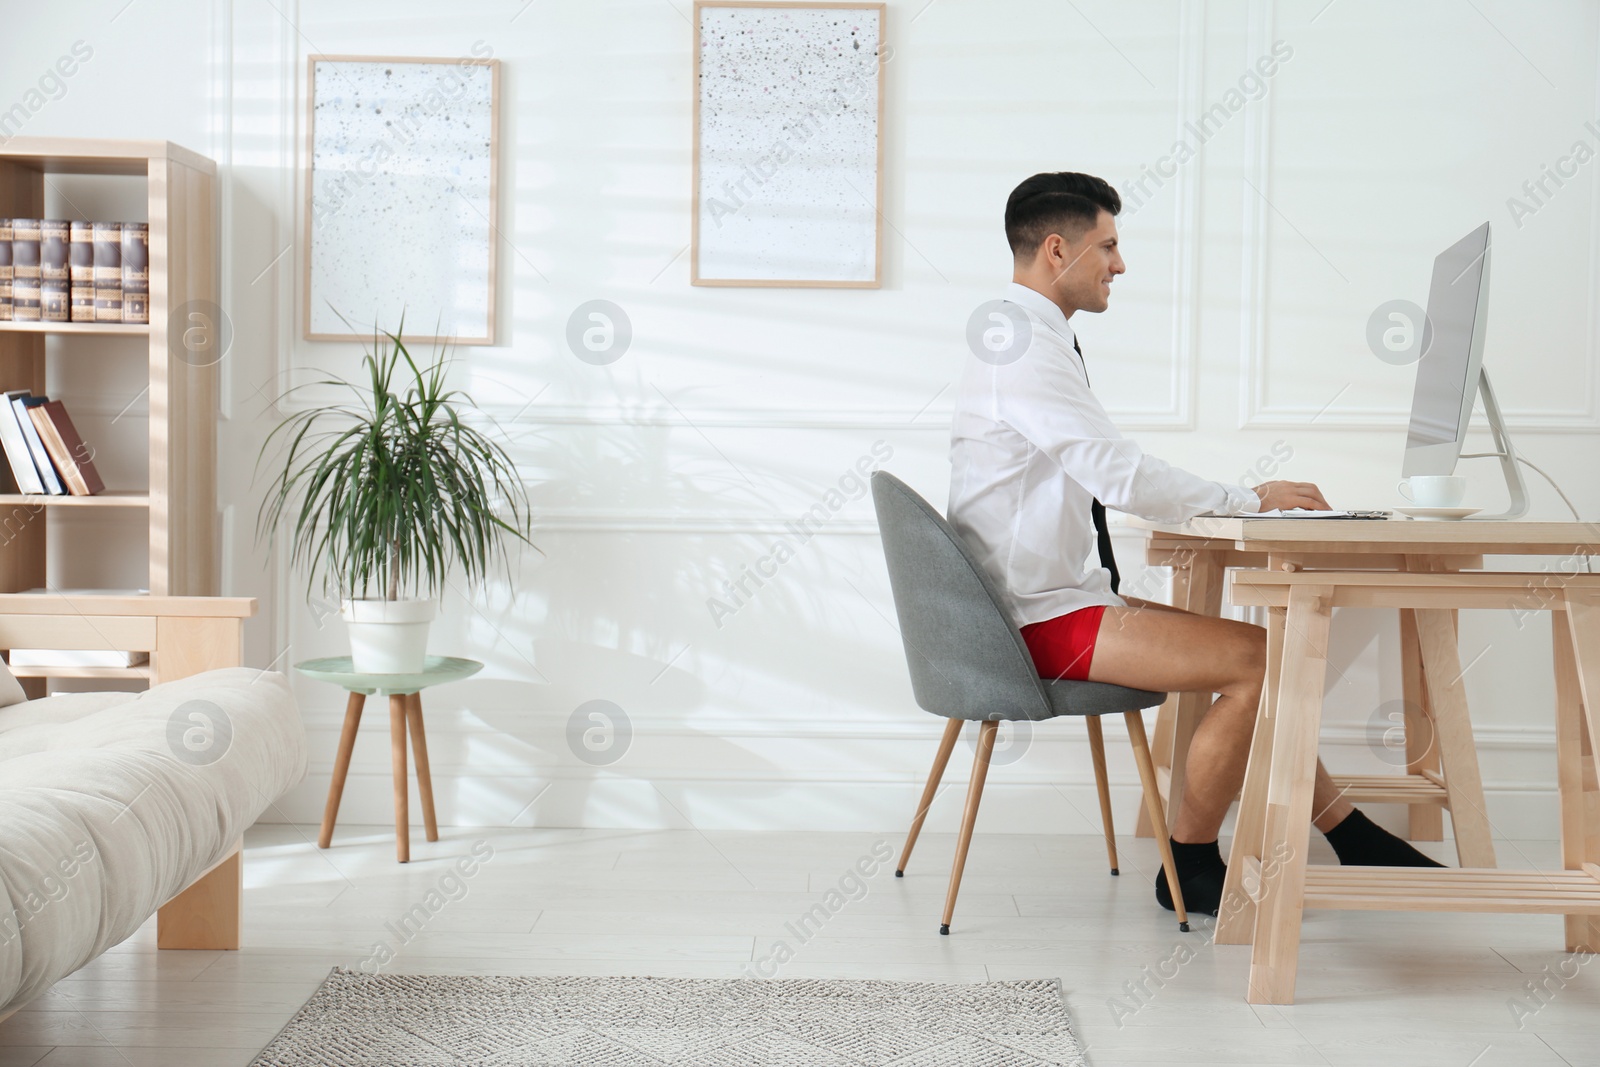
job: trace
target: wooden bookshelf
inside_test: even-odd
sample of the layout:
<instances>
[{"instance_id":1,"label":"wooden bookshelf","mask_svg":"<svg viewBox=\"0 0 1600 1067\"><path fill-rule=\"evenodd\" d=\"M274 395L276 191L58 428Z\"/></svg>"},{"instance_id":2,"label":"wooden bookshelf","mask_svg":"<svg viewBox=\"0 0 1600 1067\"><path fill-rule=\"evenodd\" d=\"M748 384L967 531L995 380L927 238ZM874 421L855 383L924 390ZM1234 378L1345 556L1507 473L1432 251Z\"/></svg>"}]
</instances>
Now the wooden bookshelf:
<instances>
[{"instance_id":1,"label":"wooden bookshelf","mask_svg":"<svg viewBox=\"0 0 1600 1067\"><path fill-rule=\"evenodd\" d=\"M54 666L16 666L9 668L17 679L35 679L58 678L112 680L148 680L153 676L149 663L128 667Z\"/></svg>"},{"instance_id":2,"label":"wooden bookshelf","mask_svg":"<svg viewBox=\"0 0 1600 1067\"><path fill-rule=\"evenodd\" d=\"M0 493L0 506L41 507L113 507L130 508L149 507L150 493L140 490L109 490L92 496L52 495Z\"/></svg>"},{"instance_id":3,"label":"wooden bookshelf","mask_svg":"<svg viewBox=\"0 0 1600 1067\"><path fill-rule=\"evenodd\" d=\"M44 217L47 174L111 174L143 179L148 211L150 267L150 324L0 322L0 389L27 389L42 396L46 391L46 337L54 334L68 351L77 337L93 334L144 337L148 368L148 440L90 443L99 447L147 447L150 484L88 497L0 494L0 521L9 536L0 539L0 600L4 594L47 585L47 517L60 508L146 509L147 586L152 595L215 596L220 586L216 484L217 367L186 358L169 333L169 316L190 301L217 302L216 167L212 160L169 142L15 137L0 146L0 217ZM136 668L103 677L149 677L148 669Z\"/></svg>"},{"instance_id":4,"label":"wooden bookshelf","mask_svg":"<svg viewBox=\"0 0 1600 1067\"><path fill-rule=\"evenodd\" d=\"M149 324L125 324L117 323L0 321L0 332L18 332L37 333L123 335L148 334L151 328Z\"/></svg>"}]
</instances>

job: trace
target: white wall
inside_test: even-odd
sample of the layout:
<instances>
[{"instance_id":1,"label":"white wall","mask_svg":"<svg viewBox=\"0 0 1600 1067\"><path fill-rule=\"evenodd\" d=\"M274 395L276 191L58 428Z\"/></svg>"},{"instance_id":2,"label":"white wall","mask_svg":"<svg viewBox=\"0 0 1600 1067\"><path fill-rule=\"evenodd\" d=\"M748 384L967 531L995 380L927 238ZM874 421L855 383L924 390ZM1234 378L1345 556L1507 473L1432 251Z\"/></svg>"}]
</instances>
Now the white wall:
<instances>
[{"instance_id":1,"label":"white wall","mask_svg":"<svg viewBox=\"0 0 1600 1067\"><path fill-rule=\"evenodd\" d=\"M356 366L356 349L297 338L304 67L310 52L463 56L481 39L502 62L501 345L465 351L460 379L502 423L536 499L542 563L524 553L512 579L471 598L450 592L433 647L486 660L483 676L426 698L440 816L449 823L900 829L939 729L911 700L868 500L854 499L745 607L716 627L705 603L880 440L894 451L887 465L941 505L946 494L948 414L968 313L1009 279L1000 215L1009 189L1037 169L1088 169L1123 188L1152 166L1280 40L1293 55L1122 223L1126 274L1107 314L1078 322L1100 394L1149 450L1216 478L1238 478L1276 447L1293 451L1281 475L1319 481L1335 504L1392 506L1413 370L1379 362L1363 342L1368 315L1390 298L1425 302L1432 256L1486 218L1496 227L1487 359L1523 450L1560 480L1586 518L1597 515L1596 160L1517 226L1506 202L1580 140L1600 145L1600 7L1583 1L1384 4L1378 0L1140 3L913 0L889 3L885 283L881 291L729 290L688 286L691 42L687 0L386 3L278 0L106 3L36 6L1 47L0 105L21 97L50 59L82 38L95 56L28 124L27 134L169 138L217 158L222 172L223 297L235 324L223 426L226 592L263 598L247 640L252 663L280 665L344 650L339 624L306 608L302 582L254 544L251 466L282 384ZM1481 612L1463 621L1463 653L1496 827L1512 837L1554 835L1548 624ZM1042 726L1024 757L990 776L986 827L1098 832L1081 726ZM1380 613L1343 613L1337 626L1325 750L1334 769L1380 768L1368 725L1399 692L1393 621ZM313 772L269 817L315 821L326 786L343 702L332 689L301 683ZM562 341L568 313L596 296L620 303L635 325L632 350L607 368L577 361ZM357 748L344 819L385 822L390 799L383 709L374 707ZM596 698L624 708L635 734L624 758L596 770L568 749L568 717ZM107 424L129 398L115 374L72 363L51 386ZM1112 745L1123 821L1132 825L1134 770L1122 744ZM1495 507L1492 463L1471 461L1472 502ZM1535 518L1565 516L1554 493L1534 484ZM961 793L942 797L933 824L953 825ZM1139 539L1123 532L1120 558L1136 573ZM95 543L93 527L60 532L74 546Z\"/></svg>"}]
</instances>

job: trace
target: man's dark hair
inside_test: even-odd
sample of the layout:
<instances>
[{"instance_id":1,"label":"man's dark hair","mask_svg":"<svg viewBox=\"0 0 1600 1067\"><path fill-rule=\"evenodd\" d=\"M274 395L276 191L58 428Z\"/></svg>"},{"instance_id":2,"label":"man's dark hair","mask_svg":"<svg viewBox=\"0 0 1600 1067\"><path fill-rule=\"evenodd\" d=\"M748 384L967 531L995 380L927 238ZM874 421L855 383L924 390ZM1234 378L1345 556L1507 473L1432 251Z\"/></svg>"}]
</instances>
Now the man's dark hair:
<instances>
[{"instance_id":1,"label":"man's dark hair","mask_svg":"<svg viewBox=\"0 0 1600 1067\"><path fill-rule=\"evenodd\" d=\"M1030 257L1036 253L1043 240L1053 232L1073 241L1096 224L1101 209L1115 216L1120 213L1121 198L1110 184L1095 176L1076 172L1036 173L1018 185L1008 199L1005 212L1005 229L1008 242L1015 258Z\"/></svg>"}]
</instances>

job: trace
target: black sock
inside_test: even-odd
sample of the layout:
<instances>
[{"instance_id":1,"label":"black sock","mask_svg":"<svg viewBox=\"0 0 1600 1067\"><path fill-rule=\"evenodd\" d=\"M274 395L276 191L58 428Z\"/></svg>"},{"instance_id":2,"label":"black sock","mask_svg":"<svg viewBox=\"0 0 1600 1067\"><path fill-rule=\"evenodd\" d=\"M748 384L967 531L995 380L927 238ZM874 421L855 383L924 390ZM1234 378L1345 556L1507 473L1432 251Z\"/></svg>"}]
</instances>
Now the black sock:
<instances>
[{"instance_id":1,"label":"black sock","mask_svg":"<svg viewBox=\"0 0 1600 1067\"><path fill-rule=\"evenodd\" d=\"M1217 841L1201 843L1184 843L1171 840L1175 868L1187 912L1216 915L1221 902L1226 869ZM1156 879L1156 895L1158 903L1168 910L1175 910L1164 866Z\"/></svg>"},{"instance_id":2,"label":"black sock","mask_svg":"<svg viewBox=\"0 0 1600 1067\"><path fill-rule=\"evenodd\" d=\"M1366 866L1437 867L1443 866L1373 822L1358 809L1324 834L1343 865Z\"/></svg>"}]
</instances>

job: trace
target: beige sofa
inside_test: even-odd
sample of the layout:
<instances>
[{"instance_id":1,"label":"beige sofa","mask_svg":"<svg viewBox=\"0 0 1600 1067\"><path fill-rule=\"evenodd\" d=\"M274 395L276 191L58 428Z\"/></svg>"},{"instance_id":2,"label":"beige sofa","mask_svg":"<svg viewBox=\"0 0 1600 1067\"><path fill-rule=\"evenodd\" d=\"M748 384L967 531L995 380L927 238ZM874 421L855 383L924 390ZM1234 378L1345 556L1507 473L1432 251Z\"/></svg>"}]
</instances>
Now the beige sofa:
<instances>
[{"instance_id":1,"label":"beige sofa","mask_svg":"<svg viewBox=\"0 0 1600 1067\"><path fill-rule=\"evenodd\" d=\"M0 647L109 648L151 652L151 687L147 692L64 694L0 706L0 1017L134 933L156 912L161 948L233 949L240 945L241 834L283 793L303 778L306 768L305 732L285 676L239 666L242 621L256 605L244 598L0 596Z\"/></svg>"}]
</instances>

